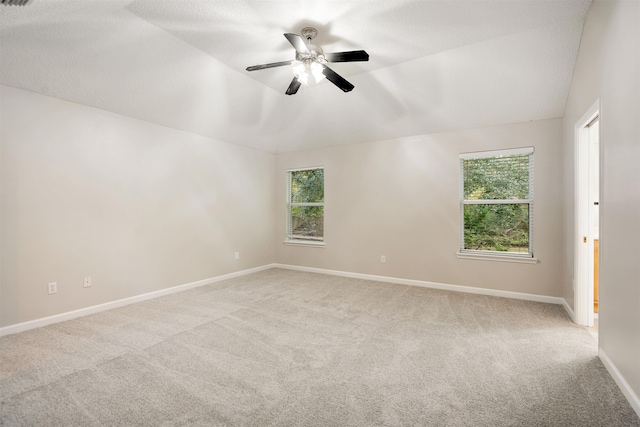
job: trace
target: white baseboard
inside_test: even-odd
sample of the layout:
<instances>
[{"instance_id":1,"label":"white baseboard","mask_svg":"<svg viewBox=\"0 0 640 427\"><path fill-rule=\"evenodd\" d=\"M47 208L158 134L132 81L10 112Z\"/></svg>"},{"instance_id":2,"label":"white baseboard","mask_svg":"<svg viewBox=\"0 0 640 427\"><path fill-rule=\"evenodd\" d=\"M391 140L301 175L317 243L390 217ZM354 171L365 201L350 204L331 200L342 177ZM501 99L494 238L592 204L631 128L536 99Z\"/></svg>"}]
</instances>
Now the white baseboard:
<instances>
[{"instance_id":1,"label":"white baseboard","mask_svg":"<svg viewBox=\"0 0 640 427\"><path fill-rule=\"evenodd\" d=\"M156 291L110 302L56 315L16 324L0 328L0 337L21 332L56 323L132 304L225 280L273 268L279 268L369 280L452 291L469 293L524 300L563 305L573 319L573 313L564 298L532 294L473 287L391 277L316 268L275 263L201 280Z\"/></svg>"},{"instance_id":2,"label":"white baseboard","mask_svg":"<svg viewBox=\"0 0 640 427\"><path fill-rule=\"evenodd\" d=\"M516 299L563 305L564 298L540 295L490 289L447 284L410 279L406 279L366 274L332 270L283 264L273 264L273 267L299 271L303 271L324 274L353 278L407 285L452 291L469 293Z\"/></svg>"},{"instance_id":3,"label":"white baseboard","mask_svg":"<svg viewBox=\"0 0 640 427\"><path fill-rule=\"evenodd\" d=\"M635 412L640 418L640 398L634 391L624 378L615 365L602 349L599 349L599 356L601 361L631 405Z\"/></svg>"},{"instance_id":4,"label":"white baseboard","mask_svg":"<svg viewBox=\"0 0 640 427\"><path fill-rule=\"evenodd\" d=\"M273 268L275 264L267 264L267 265L231 273L197 281L143 294L97 305L84 308L47 317L37 319L0 328L0 337L17 333L89 315L124 306L148 300L221 281L254 273Z\"/></svg>"},{"instance_id":5,"label":"white baseboard","mask_svg":"<svg viewBox=\"0 0 640 427\"><path fill-rule=\"evenodd\" d=\"M565 309L565 310L569 315L572 321L575 323L575 317L573 309L569 306L568 302L563 298L562 300L562 304Z\"/></svg>"}]
</instances>

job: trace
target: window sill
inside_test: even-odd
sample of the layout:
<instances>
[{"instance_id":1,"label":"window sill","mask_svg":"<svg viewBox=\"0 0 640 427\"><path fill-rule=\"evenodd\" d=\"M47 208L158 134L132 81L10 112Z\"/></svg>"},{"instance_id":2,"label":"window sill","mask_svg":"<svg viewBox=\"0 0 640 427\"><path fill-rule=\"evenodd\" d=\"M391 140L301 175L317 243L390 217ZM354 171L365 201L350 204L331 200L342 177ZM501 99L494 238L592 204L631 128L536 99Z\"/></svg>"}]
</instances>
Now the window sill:
<instances>
[{"instance_id":1,"label":"window sill","mask_svg":"<svg viewBox=\"0 0 640 427\"><path fill-rule=\"evenodd\" d=\"M298 246L319 247L324 247L325 245L324 241L316 241L294 240L286 240L282 243L286 245Z\"/></svg>"},{"instance_id":2,"label":"window sill","mask_svg":"<svg viewBox=\"0 0 640 427\"><path fill-rule=\"evenodd\" d=\"M482 254L462 252L457 252L457 257L460 259L473 259L478 260L489 261L510 262L515 263L538 264L538 258L528 257L515 256L503 254L490 254L482 253Z\"/></svg>"}]
</instances>

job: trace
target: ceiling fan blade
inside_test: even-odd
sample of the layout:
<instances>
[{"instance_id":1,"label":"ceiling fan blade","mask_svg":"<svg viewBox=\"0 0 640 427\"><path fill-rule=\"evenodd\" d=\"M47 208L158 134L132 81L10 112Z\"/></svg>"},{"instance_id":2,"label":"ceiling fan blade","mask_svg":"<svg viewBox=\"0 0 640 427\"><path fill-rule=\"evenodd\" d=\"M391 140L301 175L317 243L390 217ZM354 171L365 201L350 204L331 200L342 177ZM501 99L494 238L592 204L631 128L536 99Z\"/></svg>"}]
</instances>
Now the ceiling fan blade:
<instances>
[{"instance_id":1,"label":"ceiling fan blade","mask_svg":"<svg viewBox=\"0 0 640 427\"><path fill-rule=\"evenodd\" d=\"M285 33L284 35L287 39L293 46L298 53L309 54L310 52L304 40L301 35L290 33Z\"/></svg>"},{"instance_id":2,"label":"ceiling fan blade","mask_svg":"<svg viewBox=\"0 0 640 427\"><path fill-rule=\"evenodd\" d=\"M338 87L345 92L351 91L355 86L336 73L330 68L323 64L323 73L329 81L330 81Z\"/></svg>"},{"instance_id":3,"label":"ceiling fan blade","mask_svg":"<svg viewBox=\"0 0 640 427\"><path fill-rule=\"evenodd\" d=\"M294 77L290 84L285 93L288 95L292 95L296 94L301 85L297 78Z\"/></svg>"},{"instance_id":4,"label":"ceiling fan blade","mask_svg":"<svg viewBox=\"0 0 640 427\"><path fill-rule=\"evenodd\" d=\"M362 50L355 51L351 51L332 53L325 54L326 60L330 62L346 62L365 61L369 61L369 56L366 51Z\"/></svg>"},{"instance_id":5,"label":"ceiling fan blade","mask_svg":"<svg viewBox=\"0 0 640 427\"><path fill-rule=\"evenodd\" d=\"M260 70L264 69L277 67L282 66L291 65L292 61L282 61L280 62L270 63L252 66L246 68L247 71L251 71Z\"/></svg>"}]
</instances>

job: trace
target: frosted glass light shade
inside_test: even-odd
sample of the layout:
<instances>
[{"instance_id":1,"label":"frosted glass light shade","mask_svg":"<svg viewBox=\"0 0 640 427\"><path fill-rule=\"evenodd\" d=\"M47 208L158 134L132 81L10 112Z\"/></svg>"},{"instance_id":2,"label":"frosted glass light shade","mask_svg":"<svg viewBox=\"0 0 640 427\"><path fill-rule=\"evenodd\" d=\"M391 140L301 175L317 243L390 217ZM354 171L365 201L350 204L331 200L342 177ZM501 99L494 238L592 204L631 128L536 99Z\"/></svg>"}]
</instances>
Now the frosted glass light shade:
<instances>
[{"instance_id":1,"label":"frosted glass light shade","mask_svg":"<svg viewBox=\"0 0 640 427\"><path fill-rule=\"evenodd\" d=\"M308 85L318 84L326 76L323 73L323 65L311 58L300 61L294 61L292 64L292 71L294 75L301 84Z\"/></svg>"}]
</instances>

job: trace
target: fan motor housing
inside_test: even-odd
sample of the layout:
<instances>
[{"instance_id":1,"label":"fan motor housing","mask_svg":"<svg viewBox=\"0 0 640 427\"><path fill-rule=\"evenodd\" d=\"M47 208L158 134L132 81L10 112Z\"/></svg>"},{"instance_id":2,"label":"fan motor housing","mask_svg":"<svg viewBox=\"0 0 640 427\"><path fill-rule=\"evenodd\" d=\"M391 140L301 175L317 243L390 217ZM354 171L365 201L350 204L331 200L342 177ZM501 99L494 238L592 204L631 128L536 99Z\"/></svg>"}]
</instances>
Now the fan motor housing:
<instances>
[{"instance_id":1,"label":"fan motor housing","mask_svg":"<svg viewBox=\"0 0 640 427\"><path fill-rule=\"evenodd\" d=\"M309 53L296 52L296 60L303 61L309 59L315 60L319 62L326 62L325 55L324 57L323 50L319 47L311 44L307 45Z\"/></svg>"}]
</instances>

